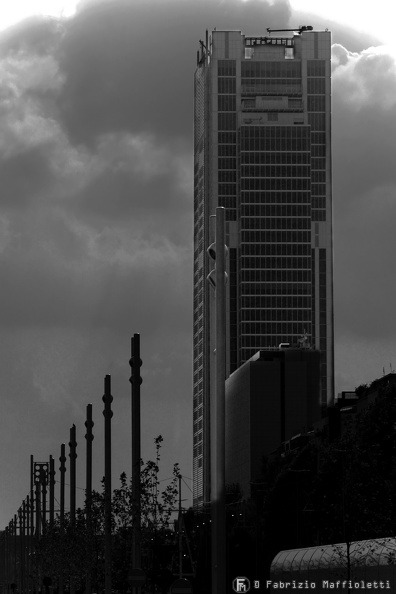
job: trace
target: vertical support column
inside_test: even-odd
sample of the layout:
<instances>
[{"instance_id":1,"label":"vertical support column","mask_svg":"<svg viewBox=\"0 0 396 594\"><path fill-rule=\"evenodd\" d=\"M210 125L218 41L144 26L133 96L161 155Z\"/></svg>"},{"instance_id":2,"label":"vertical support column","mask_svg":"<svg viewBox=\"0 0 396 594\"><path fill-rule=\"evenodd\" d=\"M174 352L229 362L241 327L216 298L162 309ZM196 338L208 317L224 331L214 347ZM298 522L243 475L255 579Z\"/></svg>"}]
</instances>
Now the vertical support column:
<instances>
[{"instance_id":1,"label":"vertical support column","mask_svg":"<svg viewBox=\"0 0 396 594\"><path fill-rule=\"evenodd\" d=\"M27 592L30 592L31 587L30 576L31 568L30 564L31 554L31 537L30 532L31 528L30 521L30 497L29 494L26 498L26 580Z\"/></svg>"},{"instance_id":2,"label":"vertical support column","mask_svg":"<svg viewBox=\"0 0 396 594\"><path fill-rule=\"evenodd\" d=\"M76 449L77 445L76 438L76 428L74 423L70 429L70 439L69 444L70 450L69 454L70 462L70 520L71 526L73 529L75 525L76 509L76 460L77 456ZM75 584L72 575L70 577L70 594L75 594Z\"/></svg>"},{"instance_id":3,"label":"vertical support column","mask_svg":"<svg viewBox=\"0 0 396 594\"><path fill-rule=\"evenodd\" d=\"M35 488L35 517L36 515L35 524L36 531L35 533L36 537L36 541L38 541L40 537L41 533L41 494L40 483L38 479L36 479Z\"/></svg>"},{"instance_id":4,"label":"vertical support column","mask_svg":"<svg viewBox=\"0 0 396 594\"><path fill-rule=\"evenodd\" d=\"M13 522L14 548L14 557L13 562L14 560L14 576L13 583L18 584L18 556L17 535L17 516L15 513Z\"/></svg>"},{"instance_id":5,"label":"vertical support column","mask_svg":"<svg viewBox=\"0 0 396 594\"><path fill-rule=\"evenodd\" d=\"M111 403L113 399L111 392L111 376L106 374L104 381L104 395L102 399L105 405L103 412L105 429L105 594L111 594L112 585L111 580L111 556L112 552L111 539L111 495L112 497L111 488L111 420L113 413L111 410Z\"/></svg>"},{"instance_id":6,"label":"vertical support column","mask_svg":"<svg viewBox=\"0 0 396 594\"><path fill-rule=\"evenodd\" d=\"M4 531L5 538L4 543L5 541L5 551L4 553L5 557L4 568L5 589L5 593L8 594L9 592L9 586L10 582L9 575L9 527L7 526Z\"/></svg>"},{"instance_id":7,"label":"vertical support column","mask_svg":"<svg viewBox=\"0 0 396 594\"><path fill-rule=\"evenodd\" d=\"M211 479L212 521L212 591L218 593L226 591L226 527L225 504L225 386L226 364L226 313L225 290L226 255L225 238L225 209L221 207L216 207L216 270L215 274L216 290L216 369L214 415L214 437L211 448L213 453Z\"/></svg>"},{"instance_id":8,"label":"vertical support column","mask_svg":"<svg viewBox=\"0 0 396 594\"><path fill-rule=\"evenodd\" d=\"M47 494L48 472L48 466L43 466L40 475L41 484L42 488L42 530L43 534L46 530L47 520Z\"/></svg>"},{"instance_id":9,"label":"vertical support column","mask_svg":"<svg viewBox=\"0 0 396 594\"><path fill-rule=\"evenodd\" d=\"M30 553L33 553L34 547L34 536L35 532L34 525L34 459L33 455L30 455L30 505L28 508L28 514L30 514L30 522L29 545L29 549ZM32 582L32 589L33 587L33 580ZM35 558L32 556L33 560ZM30 569L33 570L33 567Z\"/></svg>"},{"instance_id":10,"label":"vertical support column","mask_svg":"<svg viewBox=\"0 0 396 594\"><path fill-rule=\"evenodd\" d=\"M59 458L60 464L60 520L60 527L62 532L64 528L65 499L65 475L66 469L65 464L66 460L65 449L65 444L61 444L61 454ZM62 573L58 580L58 593L63 594L64 590L64 581Z\"/></svg>"},{"instance_id":11,"label":"vertical support column","mask_svg":"<svg viewBox=\"0 0 396 594\"><path fill-rule=\"evenodd\" d=\"M181 493L181 476L180 473L178 477L179 491L179 498L178 521L178 534L179 556L179 579L182 579L183 575L183 569L182 562L183 558L182 547L182 533L183 529L182 518Z\"/></svg>"},{"instance_id":12,"label":"vertical support column","mask_svg":"<svg viewBox=\"0 0 396 594\"><path fill-rule=\"evenodd\" d=\"M21 507L19 511L20 517L19 515L20 539L20 578L21 592L25 592L25 585L26 563L26 543L25 538L26 522L25 518L26 510L26 505L24 500Z\"/></svg>"},{"instance_id":13,"label":"vertical support column","mask_svg":"<svg viewBox=\"0 0 396 594\"><path fill-rule=\"evenodd\" d=\"M59 459L60 463L60 469L59 467L60 473L60 522L62 528L64 523L65 503L65 476L66 468L65 464L66 460L65 451L65 444L61 444L61 455Z\"/></svg>"},{"instance_id":14,"label":"vertical support column","mask_svg":"<svg viewBox=\"0 0 396 594\"><path fill-rule=\"evenodd\" d=\"M30 563L30 573L33 575L35 571L35 564L36 562L34 554L33 556L35 544L35 528L34 523L35 519L34 506L34 492L32 487L30 502L30 507L29 511L30 515L30 551L32 555ZM33 592L35 586L34 577L31 580L31 586Z\"/></svg>"},{"instance_id":15,"label":"vertical support column","mask_svg":"<svg viewBox=\"0 0 396 594\"><path fill-rule=\"evenodd\" d=\"M52 455L50 455L49 462L49 519L50 527L52 528L54 524L54 508L55 498L54 494L55 486L55 476L54 459Z\"/></svg>"},{"instance_id":16,"label":"vertical support column","mask_svg":"<svg viewBox=\"0 0 396 594\"><path fill-rule=\"evenodd\" d=\"M92 430L94 424L92 420L92 404L88 404L86 410L86 419L85 424L86 428L86 432L85 436L86 440L86 495L85 502L86 522L89 546L89 554L88 565L86 569L86 594L92 594L92 561L91 557L92 549L92 442L94 438Z\"/></svg>"},{"instance_id":17,"label":"vertical support column","mask_svg":"<svg viewBox=\"0 0 396 594\"><path fill-rule=\"evenodd\" d=\"M74 423L70 429L70 438L69 445L70 449L69 453L70 463L70 518L72 526L75 522L76 504L76 457L77 459L76 448L77 444L76 439L76 427Z\"/></svg>"},{"instance_id":18,"label":"vertical support column","mask_svg":"<svg viewBox=\"0 0 396 594\"><path fill-rule=\"evenodd\" d=\"M130 380L131 384L132 434L132 495L133 517L133 524L131 569L129 579L132 589L133 594L140 594L141 590L138 580L140 577L144 582L144 578L141 568L141 479L140 475L141 469L141 422L140 399L140 388L142 381L140 370L142 363L140 356L140 334L135 333L131 340L131 357L129 361L131 368L131 375Z\"/></svg>"},{"instance_id":19,"label":"vertical support column","mask_svg":"<svg viewBox=\"0 0 396 594\"><path fill-rule=\"evenodd\" d=\"M9 543L8 553L9 555L9 588L11 585L14 581L14 572L13 551L13 520L11 520L8 525Z\"/></svg>"},{"instance_id":20,"label":"vertical support column","mask_svg":"<svg viewBox=\"0 0 396 594\"><path fill-rule=\"evenodd\" d=\"M17 580L17 584L19 592L23 591L23 547L22 524L22 510L20 506L17 513L19 529L19 539L19 549L18 553L19 559L19 564Z\"/></svg>"}]
</instances>

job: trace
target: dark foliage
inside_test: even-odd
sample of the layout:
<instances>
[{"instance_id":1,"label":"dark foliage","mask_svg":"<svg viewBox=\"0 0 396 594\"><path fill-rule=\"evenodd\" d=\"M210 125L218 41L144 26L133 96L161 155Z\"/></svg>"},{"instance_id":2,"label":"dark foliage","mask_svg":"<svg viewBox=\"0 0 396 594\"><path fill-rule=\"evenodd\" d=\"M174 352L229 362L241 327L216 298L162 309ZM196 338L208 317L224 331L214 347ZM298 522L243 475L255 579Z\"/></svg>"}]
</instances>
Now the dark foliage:
<instances>
[{"instance_id":1,"label":"dark foliage","mask_svg":"<svg viewBox=\"0 0 396 594\"><path fill-rule=\"evenodd\" d=\"M105 497L104 488L101 492L93 491L92 497L91 520L88 524L85 510L77 509L75 522L71 521L70 514L66 514L62 523L58 517L52 526L47 526L36 548L35 555L35 576L39 582L43 576L49 577L56 588L62 578L65 588L72 582L77 590L84 590L86 575L90 570L92 578L93 591L104 591L104 569ZM174 510L178 493L177 483L180 472L177 464L174 465L172 479L165 489L161 490L159 478L160 450L163 439L160 435L155 439L156 459L141 466L141 509L142 567L146 573L149 583L156 584L163 589L168 588L173 578L171 569L175 548L175 533L168 528ZM135 514L132 502L132 486L124 472L120 477L120 486L112 492L112 588L121 593L129 591L128 576L131 559L132 531Z\"/></svg>"}]
</instances>

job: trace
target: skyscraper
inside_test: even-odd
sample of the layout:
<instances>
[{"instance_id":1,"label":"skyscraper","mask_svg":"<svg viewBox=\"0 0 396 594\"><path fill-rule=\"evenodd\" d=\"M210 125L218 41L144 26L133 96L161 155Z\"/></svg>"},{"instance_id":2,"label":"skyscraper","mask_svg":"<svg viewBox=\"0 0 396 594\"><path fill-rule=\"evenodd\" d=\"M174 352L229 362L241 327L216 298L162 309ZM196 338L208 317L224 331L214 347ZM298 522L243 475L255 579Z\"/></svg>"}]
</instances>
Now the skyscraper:
<instances>
[{"instance_id":1,"label":"skyscraper","mask_svg":"<svg viewBox=\"0 0 396 594\"><path fill-rule=\"evenodd\" d=\"M206 279L211 267L206 250L213 239L211 218L217 206L226 207L228 258L227 312L227 369L230 374L260 349L277 347L280 343L296 344L301 341L321 351L321 403L323 407L334 397L333 333L332 192L331 167L330 32L303 27L298 30L268 30L265 36L248 37L237 31L215 31L200 44L194 83L194 357L193 370L194 448L193 452L194 501L197 505L209 499L209 483L210 377L214 350L209 285Z\"/></svg>"}]
</instances>

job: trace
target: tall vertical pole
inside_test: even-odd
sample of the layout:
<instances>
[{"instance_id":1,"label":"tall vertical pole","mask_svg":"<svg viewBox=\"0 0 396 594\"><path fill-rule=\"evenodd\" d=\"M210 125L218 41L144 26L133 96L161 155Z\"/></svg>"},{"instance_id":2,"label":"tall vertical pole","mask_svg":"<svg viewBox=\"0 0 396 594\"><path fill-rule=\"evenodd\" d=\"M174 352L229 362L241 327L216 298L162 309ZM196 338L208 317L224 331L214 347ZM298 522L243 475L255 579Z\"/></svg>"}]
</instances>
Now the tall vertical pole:
<instances>
[{"instance_id":1,"label":"tall vertical pole","mask_svg":"<svg viewBox=\"0 0 396 594\"><path fill-rule=\"evenodd\" d=\"M64 442L61 446L61 454L59 458L60 464L59 471L60 469L60 528L63 533L64 527L65 501L65 476L66 468L65 464L66 460L65 450L65 446ZM58 593L63 594L64 590L64 583L63 574L60 574L58 581Z\"/></svg>"},{"instance_id":2,"label":"tall vertical pole","mask_svg":"<svg viewBox=\"0 0 396 594\"><path fill-rule=\"evenodd\" d=\"M69 453L70 461L70 519L71 527L74 528L75 526L76 510L76 460L77 456L76 449L77 445L76 438L76 427L74 423L70 429ZM70 594L75 594L75 583L72 575L70 575Z\"/></svg>"},{"instance_id":3,"label":"tall vertical pole","mask_svg":"<svg viewBox=\"0 0 396 594\"><path fill-rule=\"evenodd\" d=\"M46 530L47 516L47 492L48 470L48 466L45 471L44 466L40 474L40 478L42 489L42 528L43 534Z\"/></svg>"},{"instance_id":4,"label":"tall vertical pole","mask_svg":"<svg viewBox=\"0 0 396 594\"><path fill-rule=\"evenodd\" d=\"M141 479L140 475L141 469L140 465L141 459L141 423L140 400L140 388L142 381L140 370L142 363L140 356L140 334L135 333L131 340L131 357L129 363L131 367L131 375L130 380L131 384L132 432L132 493L133 515L132 557L131 562L132 575L137 570L141 570ZM140 586L132 583L133 587L132 590L133 594L140 594L141 590Z\"/></svg>"},{"instance_id":5,"label":"tall vertical pole","mask_svg":"<svg viewBox=\"0 0 396 594\"><path fill-rule=\"evenodd\" d=\"M35 522L36 534L36 541L38 542L41 532L41 485L39 481L38 479L35 485L36 489L35 490L35 514L36 518Z\"/></svg>"},{"instance_id":6,"label":"tall vertical pole","mask_svg":"<svg viewBox=\"0 0 396 594\"><path fill-rule=\"evenodd\" d=\"M9 590L9 585L10 581L9 576L9 528L5 526L4 534L5 538L4 543L5 541L5 550L4 554L5 556L4 571L5 589L5 593L8 594Z\"/></svg>"},{"instance_id":7,"label":"tall vertical pole","mask_svg":"<svg viewBox=\"0 0 396 594\"><path fill-rule=\"evenodd\" d=\"M21 513L22 511L22 520L20 524L21 534L21 589L23 593L25 590L26 576L28 576L26 569L26 502L25 499L22 503Z\"/></svg>"},{"instance_id":8,"label":"tall vertical pole","mask_svg":"<svg viewBox=\"0 0 396 594\"><path fill-rule=\"evenodd\" d=\"M26 498L26 557L26 580L27 592L30 592L30 569L31 571L30 563L31 549L30 526L30 498L29 494Z\"/></svg>"},{"instance_id":9,"label":"tall vertical pole","mask_svg":"<svg viewBox=\"0 0 396 594\"><path fill-rule=\"evenodd\" d=\"M77 444L76 439L76 427L74 423L70 429L70 438L69 445L70 449L69 453L70 461L70 517L71 523L73 526L75 522L76 504L76 457L77 459L76 448Z\"/></svg>"},{"instance_id":10,"label":"tall vertical pole","mask_svg":"<svg viewBox=\"0 0 396 594\"><path fill-rule=\"evenodd\" d=\"M30 498L32 503L33 503L34 497L34 458L32 454L30 457ZM32 516L33 514L34 509L32 506ZM31 521L31 525L33 528L33 521ZM31 517L31 520L33 520L33 517Z\"/></svg>"},{"instance_id":11,"label":"tall vertical pole","mask_svg":"<svg viewBox=\"0 0 396 594\"><path fill-rule=\"evenodd\" d=\"M18 560L17 533L17 516L15 513L14 518L13 524L14 544L14 578L13 582L18 585Z\"/></svg>"},{"instance_id":12,"label":"tall vertical pole","mask_svg":"<svg viewBox=\"0 0 396 594\"><path fill-rule=\"evenodd\" d=\"M182 477L179 473L178 479L179 485L179 498L178 521L178 534L179 556L179 579L182 579L183 574L182 557L183 559L182 550L182 530L183 522L182 517L181 494L181 481Z\"/></svg>"},{"instance_id":13,"label":"tall vertical pole","mask_svg":"<svg viewBox=\"0 0 396 594\"><path fill-rule=\"evenodd\" d=\"M86 410L86 419L85 424L86 428L86 432L85 436L86 440L86 496L85 500L86 522L89 546L89 554L88 565L86 569L86 594L91 594L92 590L92 561L91 557L92 551L92 442L94 438L92 430L94 424L92 420L92 404L88 404Z\"/></svg>"},{"instance_id":14,"label":"tall vertical pole","mask_svg":"<svg viewBox=\"0 0 396 594\"><path fill-rule=\"evenodd\" d=\"M33 552L34 544L34 458L32 454L30 457L30 506L28 509L28 514L30 514L30 535L29 533L30 550L31 554Z\"/></svg>"},{"instance_id":15,"label":"tall vertical pole","mask_svg":"<svg viewBox=\"0 0 396 594\"><path fill-rule=\"evenodd\" d=\"M30 572L32 577L35 572L36 566L36 559L34 554L35 540L34 536L35 534L35 528L34 523L35 519L34 508L34 491L32 487L30 502L30 512L29 510L30 516L30 550L32 554L30 564ZM33 576L31 580L31 584L32 592L34 589L35 581Z\"/></svg>"},{"instance_id":16,"label":"tall vertical pole","mask_svg":"<svg viewBox=\"0 0 396 594\"><path fill-rule=\"evenodd\" d=\"M10 566L9 564L10 570L9 574L10 576L10 585L15 582L15 580L14 573L15 575L14 566L14 536L13 521L12 519L9 523L10 546L9 548L10 560Z\"/></svg>"},{"instance_id":17,"label":"tall vertical pole","mask_svg":"<svg viewBox=\"0 0 396 594\"><path fill-rule=\"evenodd\" d=\"M9 523L8 528L9 541L8 554L9 561L8 568L9 568L8 572L9 580L8 584L10 589L11 584L13 581L13 556L12 552L13 542L13 523L12 519Z\"/></svg>"},{"instance_id":18,"label":"tall vertical pole","mask_svg":"<svg viewBox=\"0 0 396 594\"><path fill-rule=\"evenodd\" d=\"M216 271L215 275L216 287L216 370L214 414L214 441L212 445L214 450L211 478L212 522L212 593L226 592L226 528L225 505L225 390L226 368L226 322L225 277L226 268L225 251L225 209L221 207L216 207Z\"/></svg>"},{"instance_id":19,"label":"tall vertical pole","mask_svg":"<svg viewBox=\"0 0 396 594\"><path fill-rule=\"evenodd\" d=\"M55 476L54 459L52 455L50 455L49 462L49 519L50 527L52 528L54 524L54 511L55 497L54 493L55 487Z\"/></svg>"},{"instance_id":20,"label":"tall vertical pole","mask_svg":"<svg viewBox=\"0 0 396 594\"><path fill-rule=\"evenodd\" d=\"M59 471L60 469L60 522L62 528L64 523L65 503L65 476L66 468L65 464L66 460L65 449L65 444L61 444L61 454L59 458L60 464Z\"/></svg>"},{"instance_id":21,"label":"tall vertical pole","mask_svg":"<svg viewBox=\"0 0 396 594\"><path fill-rule=\"evenodd\" d=\"M23 556L24 550L23 525L23 511L21 506L18 511L19 529L19 564L18 587L21 593L24 589L24 560Z\"/></svg>"},{"instance_id":22,"label":"tall vertical pole","mask_svg":"<svg viewBox=\"0 0 396 594\"><path fill-rule=\"evenodd\" d=\"M111 557L112 553L111 538L111 465L111 419L113 415L111 408L111 403L113 399L111 392L111 376L106 374L104 381L104 395L102 399L105 405L103 412L104 417L105 435L105 522L105 594L111 594L112 585L111 576Z\"/></svg>"}]
</instances>

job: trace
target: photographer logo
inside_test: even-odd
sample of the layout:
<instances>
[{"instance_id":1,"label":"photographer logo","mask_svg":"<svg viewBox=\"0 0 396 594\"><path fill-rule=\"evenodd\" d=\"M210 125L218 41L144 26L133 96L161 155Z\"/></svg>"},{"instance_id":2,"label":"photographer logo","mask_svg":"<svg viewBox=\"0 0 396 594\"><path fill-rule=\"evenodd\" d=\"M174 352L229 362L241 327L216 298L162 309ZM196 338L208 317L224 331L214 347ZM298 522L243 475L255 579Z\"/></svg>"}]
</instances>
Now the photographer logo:
<instances>
[{"instance_id":1,"label":"photographer logo","mask_svg":"<svg viewBox=\"0 0 396 594\"><path fill-rule=\"evenodd\" d=\"M250 582L248 578L244 577L238 577L233 580L232 585L234 591L237 592L242 593L246 593L250 591Z\"/></svg>"}]
</instances>

